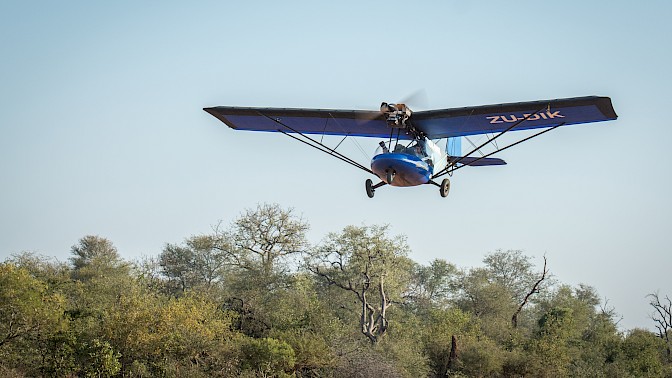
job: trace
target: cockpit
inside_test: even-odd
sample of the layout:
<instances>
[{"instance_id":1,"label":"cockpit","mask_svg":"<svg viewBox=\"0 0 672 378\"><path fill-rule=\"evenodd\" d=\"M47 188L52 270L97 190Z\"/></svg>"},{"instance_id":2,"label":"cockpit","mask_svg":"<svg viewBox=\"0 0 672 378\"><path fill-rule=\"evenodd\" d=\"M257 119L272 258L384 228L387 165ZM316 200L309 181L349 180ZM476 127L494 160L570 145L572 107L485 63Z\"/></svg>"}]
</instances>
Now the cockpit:
<instances>
[{"instance_id":1,"label":"cockpit","mask_svg":"<svg viewBox=\"0 0 672 378\"><path fill-rule=\"evenodd\" d=\"M426 169L431 173L436 169L439 170L445 166L446 160L439 147L431 140L424 138L424 139L380 141L373 160L377 160L381 161L385 159L389 161L395 160L413 165L421 161L429 166Z\"/></svg>"},{"instance_id":2,"label":"cockpit","mask_svg":"<svg viewBox=\"0 0 672 378\"><path fill-rule=\"evenodd\" d=\"M397 141L396 143L388 144L382 141L380 142L378 147L375 152L375 156L388 153L396 153L414 156L415 157L427 163L428 165L433 166L433 163L431 151L427 147L426 141L420 141L414 140L406 144L402 143L402 141ZM393 145L392 149L389 148Z\"/></svg>"},{"instance_id":3,"label":"cockpit","mask_svg":"<svg viewBox=\"0 0 672 378\"><path fill-rule=\"evenodd\" d=\"M394 141L391 145L381 141L378 148L377 148L374 155L379 155L385 153L399 153L416 156L421 159L427 158L429 156L426 145L423 141L418 141L414 140L405 145L401 140L395 144Z\"/></svg>"}]
</instances>

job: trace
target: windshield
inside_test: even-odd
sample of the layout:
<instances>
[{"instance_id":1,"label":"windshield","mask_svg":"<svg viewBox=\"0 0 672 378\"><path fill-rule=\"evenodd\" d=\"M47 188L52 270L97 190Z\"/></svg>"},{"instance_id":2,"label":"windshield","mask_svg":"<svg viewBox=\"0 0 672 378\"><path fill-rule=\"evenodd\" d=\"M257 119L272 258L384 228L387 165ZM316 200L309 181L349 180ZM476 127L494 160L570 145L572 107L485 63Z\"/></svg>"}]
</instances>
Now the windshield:
<instances>
[{"instance_id":1,"label":"windshield","mask_svg":"<svg viewBox=\"0 0 672 378\"><path fill-rule=\"evenodd\" d=\"M400 142L392 145L392 149L387 143L382 142L376 150L375 155L386 153L401 153L416 156L422 159L428 156L428 155L424 141L412 141L407 145Z\"/></svg>"},{"instance_id":2,"label":"windshield","mask_svg":"<svg viewBox=\"0 0 672 378\"><path fill-rule=\"evenodd\" d=\"M415 141L404 141L409 144L399 143L401 142L393 143L391 146L383 141L380 142L378 147L375 152L375 156L390 153L396 153L414 156L428 165L430 173L434 171L436 162L439 164L439 169L444 166L442 165L445 160L442 156L439 148L432 141L424 139L426 140Z\"/></svg>"}]
</instances>

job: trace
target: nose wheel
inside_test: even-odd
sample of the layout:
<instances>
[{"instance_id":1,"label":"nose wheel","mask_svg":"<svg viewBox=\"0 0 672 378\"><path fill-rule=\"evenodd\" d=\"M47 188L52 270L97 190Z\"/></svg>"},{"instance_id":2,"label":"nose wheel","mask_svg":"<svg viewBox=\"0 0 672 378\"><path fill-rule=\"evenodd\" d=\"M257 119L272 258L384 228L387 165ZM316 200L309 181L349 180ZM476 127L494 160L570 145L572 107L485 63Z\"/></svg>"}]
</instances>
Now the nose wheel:
<instances>
[{"instance_id":1,"label":"nose wheel","mask_svg":"<svg viewBox=\"0 0 672 378\"><path fill-rule=\"evenodd\" d=\"M391 185L396 173L391 169L389 169L385 171L386 175L386 182Z\"/></svg>"}]
</instances>

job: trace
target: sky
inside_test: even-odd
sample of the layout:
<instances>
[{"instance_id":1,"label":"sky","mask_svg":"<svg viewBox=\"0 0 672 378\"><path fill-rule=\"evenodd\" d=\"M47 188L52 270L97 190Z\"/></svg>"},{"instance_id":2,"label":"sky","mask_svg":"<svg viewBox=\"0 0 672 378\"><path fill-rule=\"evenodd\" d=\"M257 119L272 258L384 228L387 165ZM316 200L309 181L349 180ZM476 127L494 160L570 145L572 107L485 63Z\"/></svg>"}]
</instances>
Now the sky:
<instances>
[{"instance_id":1,"label":"sky","mask_svg":"<svg viewBox=\"0 0 672 378\"><path fill-rule=\"evenodd\" d=\"M647 294L655 292L672 296L670 231L672 160L667 150L672 140L669 110L672 58L672 1L539 1L344 1L332 2L298 1L194 2L169 1L61 2L0 1L0 261L26 250L67 261L72 246L84 235L99 235L112 241L126 260L158 255L166 243L180 243L188 236L210 232L217 223L229 224L244 211L261 203L279 203L310 223L309 239L313 244L348 225L390 224L391 233L407 235L412 259L423 264L439 257L464 268L481 266L484 256L499 249L522 250L541 269L545 255L551 272L561 283L591 285L622 318L618 326L625 330L640 327L654 329ZM436 187L380 188L372 200L364 194L367 174L284 136L231 130L201 109L211 105L376 110L381 101L394 102L416 93L427 99L414 110L436 109L594 95L611 97L619 120L558 129L497 155L509 163L501 167L465 167L454 174L449 198L441 198ZM346 140L338 150L368 166L378 140Z\"/></svg>"}]
</instances>

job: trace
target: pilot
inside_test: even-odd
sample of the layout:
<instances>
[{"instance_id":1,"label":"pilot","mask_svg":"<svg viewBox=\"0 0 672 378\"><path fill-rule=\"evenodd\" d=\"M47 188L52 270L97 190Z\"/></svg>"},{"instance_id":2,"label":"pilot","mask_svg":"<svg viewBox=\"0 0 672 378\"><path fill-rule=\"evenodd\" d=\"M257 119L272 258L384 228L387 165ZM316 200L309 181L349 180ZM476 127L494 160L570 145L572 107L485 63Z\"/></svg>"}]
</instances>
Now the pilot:
<instances>
[{"instance_id":1,"label":"pilot","mask_svg":"<svg viewBox=\"0 0 672 378\"><path fill-rule=\"evenodd\" d=\"M422 146L419 143L415 145L414 150L414 154L419 157L421 158L427 156Z\"/></svg>"}]
</instances>

